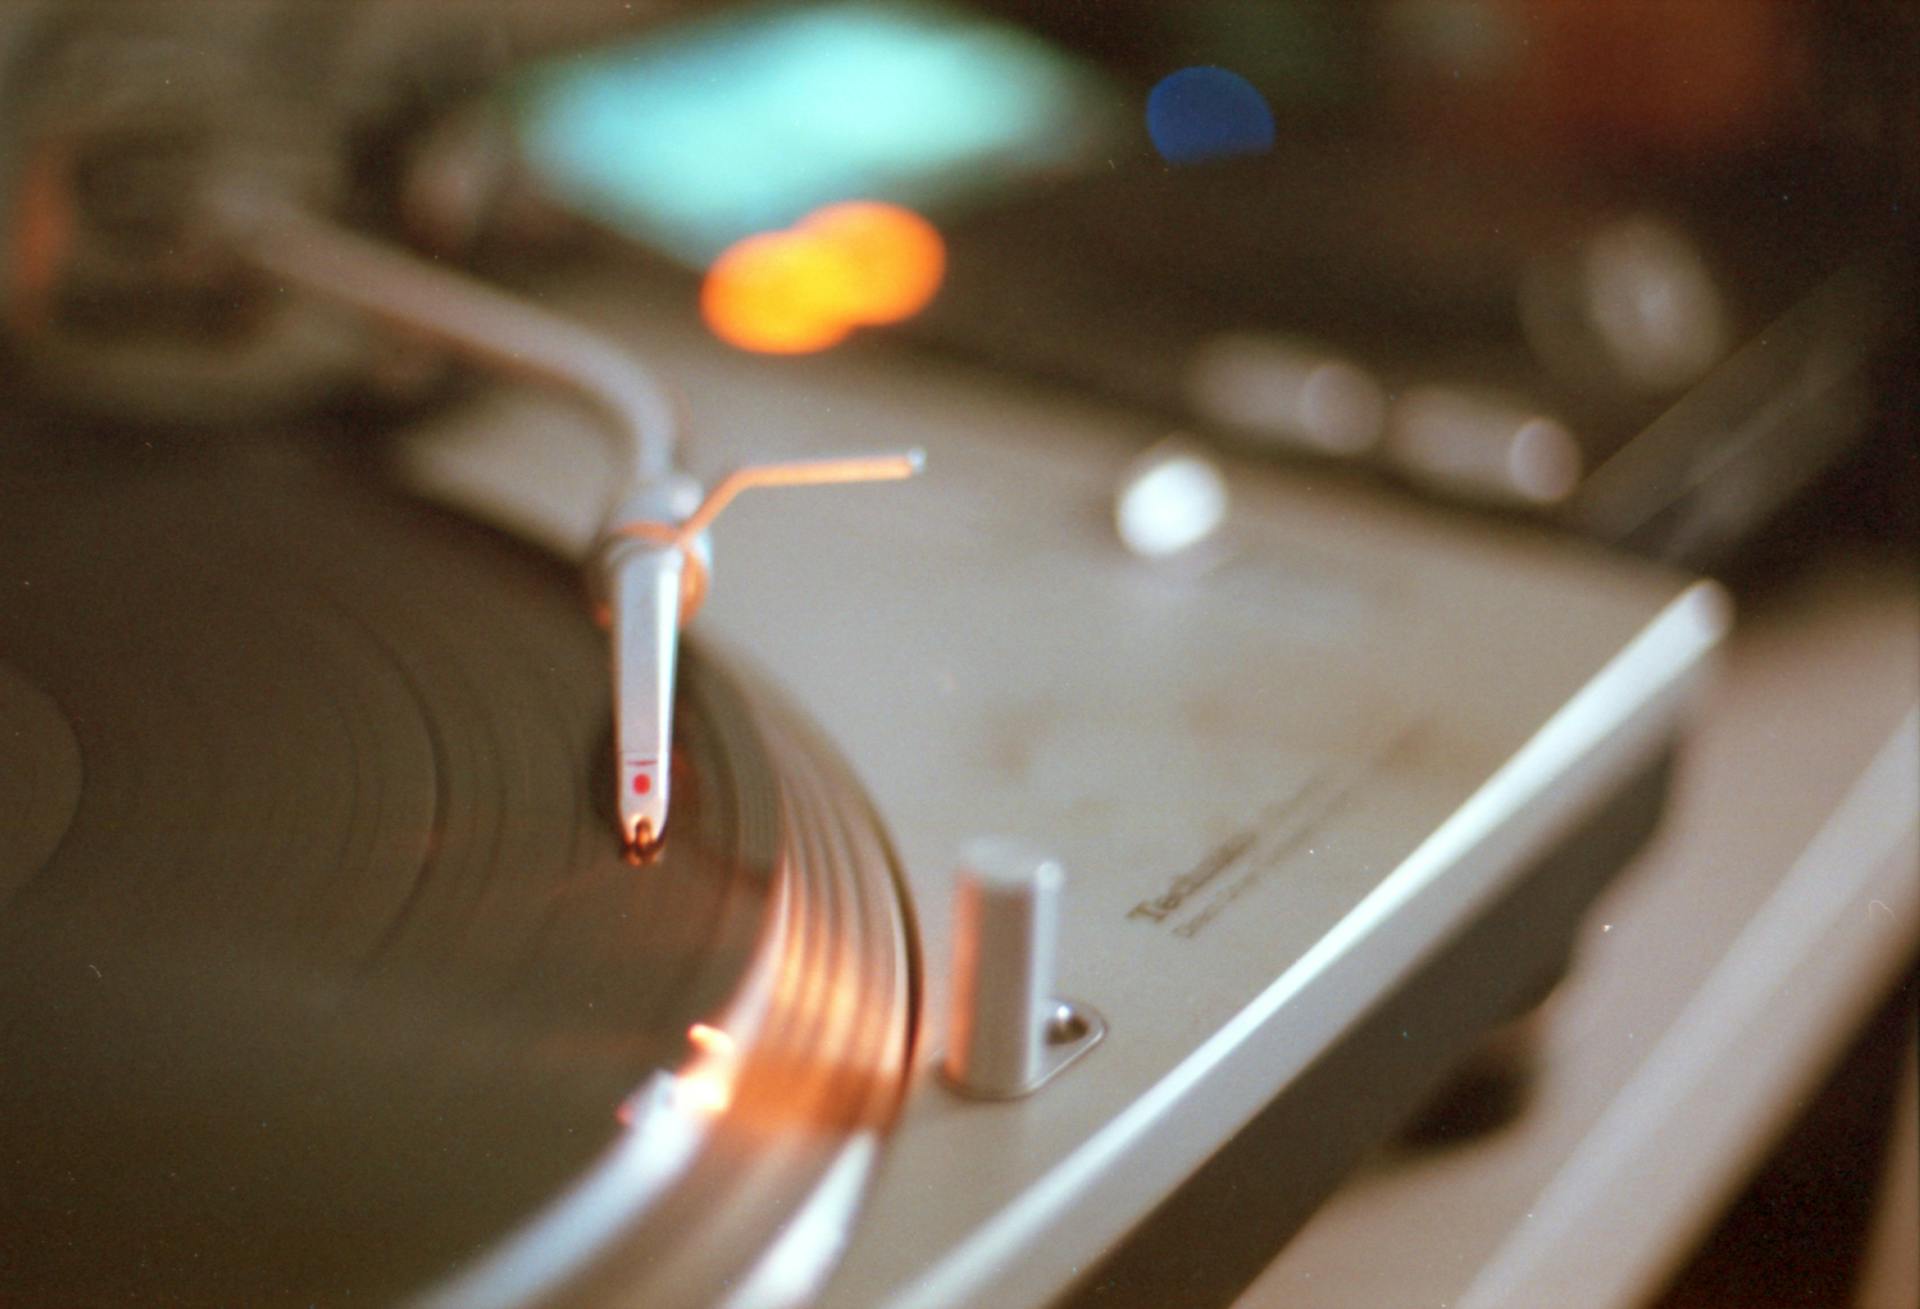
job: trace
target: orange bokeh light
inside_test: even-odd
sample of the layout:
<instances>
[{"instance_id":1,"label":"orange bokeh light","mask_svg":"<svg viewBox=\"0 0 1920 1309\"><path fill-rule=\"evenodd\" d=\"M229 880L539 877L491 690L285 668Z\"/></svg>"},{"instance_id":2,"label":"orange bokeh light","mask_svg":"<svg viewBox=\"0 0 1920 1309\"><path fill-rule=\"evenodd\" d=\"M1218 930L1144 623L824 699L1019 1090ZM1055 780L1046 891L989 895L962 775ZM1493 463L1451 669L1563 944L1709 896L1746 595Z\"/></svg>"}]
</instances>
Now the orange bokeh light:
<instances>
[{"instance_id":1,"label":"orange bokeh light","mask_svg":"<svg viewBox=\"0 0 1920 1309\"><path fill-rule=\"evenodd\" d=\"M829 247L801 232L785 231L748 237L725 250L710 268L701 292L701 309L708 326L724 341L749 351L778 354L808 353L824 349L842 340L853 327L841 308L839 259Z\"/></svg>"},{"instance_id":2,"label":"orange bokeh light","mask_svg":"<svg viewBox=\"0 0 1920 1309\"><path fill-rule=\"evenodd\" d=\"M885 203L855 201L826 206L802 222L800 230L829 245L844 263L840 271L845 314L857 324L885 324L903 321L926 307L938 289L945 272L945 244L931 223L909 210Z\"/></svg>"},{"instance_id":3,"label":"orange bokeh light","mask_svg":"<svg viewBox=\"0 0 1920 1309\"><path fill-rule=\"evenodd\" d=\"M935 227L906 208L878 202L854 201L822 207L791 229L748 237L725 250L710 267L701 292L701 310L710 329L728 344L759 353L796 354L823 350L843 340L855 326L899 322L920 311L932 299L944 275L946 250Z\"/></svg>"}]
</instances>

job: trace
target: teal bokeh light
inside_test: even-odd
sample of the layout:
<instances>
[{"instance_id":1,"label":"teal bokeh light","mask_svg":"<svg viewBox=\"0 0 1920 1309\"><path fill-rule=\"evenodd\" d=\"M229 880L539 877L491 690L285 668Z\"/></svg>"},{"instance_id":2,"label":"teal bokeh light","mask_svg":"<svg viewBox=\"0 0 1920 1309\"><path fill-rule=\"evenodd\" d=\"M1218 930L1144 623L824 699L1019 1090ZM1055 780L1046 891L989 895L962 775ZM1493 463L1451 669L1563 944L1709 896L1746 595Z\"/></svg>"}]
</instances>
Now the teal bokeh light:
<instances>
[{"instance_id":1,"label":"teal bokeh light","mask_svg":"<svg viewBox=\"0 0 1920 1309\"><path fill-rule=\"evenodd\" d=\"M928 209L1012 175L1066 165L1085 149L1093 84L1082 70L1039 40L1011 27L934 5L850 2L776 7L722 17L547 65L520 86L516 112L525 148L544 179L564 200L697 267L743 236L784 227L823 204L859 196Z\"/></svg>"}]
</instances>

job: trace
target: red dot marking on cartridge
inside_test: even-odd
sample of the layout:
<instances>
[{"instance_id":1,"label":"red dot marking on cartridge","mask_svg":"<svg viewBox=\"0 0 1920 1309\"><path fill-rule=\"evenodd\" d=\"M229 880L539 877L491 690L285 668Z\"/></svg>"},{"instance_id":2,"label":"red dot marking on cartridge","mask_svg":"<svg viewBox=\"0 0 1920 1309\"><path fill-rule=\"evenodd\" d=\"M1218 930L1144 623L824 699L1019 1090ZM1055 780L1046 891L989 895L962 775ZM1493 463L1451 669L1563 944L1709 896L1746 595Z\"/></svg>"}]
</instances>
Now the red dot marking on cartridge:
<instances>
[{"instance_id":1,"label":"red dot marking on cartridge","mask_svg":"<svg viewBox=\"0 0 1920 1309\"><path fill-rule=\"evenodd\" d=\"M652 788L652 779L647 773L641 772L634 775L632 782L632 789L635 794L642 795L649 794Z\"/></svg>"}]
</instances>

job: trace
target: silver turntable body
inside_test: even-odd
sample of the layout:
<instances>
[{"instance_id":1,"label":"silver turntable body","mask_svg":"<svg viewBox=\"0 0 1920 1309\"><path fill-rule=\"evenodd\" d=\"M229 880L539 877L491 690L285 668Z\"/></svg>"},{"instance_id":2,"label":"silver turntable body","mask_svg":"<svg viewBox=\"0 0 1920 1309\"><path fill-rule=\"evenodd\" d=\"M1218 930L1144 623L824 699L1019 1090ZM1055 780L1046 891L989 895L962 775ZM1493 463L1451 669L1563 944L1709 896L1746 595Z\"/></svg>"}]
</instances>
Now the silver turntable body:
<instances>
[{"instance_id":1,"label":"silver turntable body","mask_svg":"<svg viewBox=\"0 0 1920 1309\"><path fill-rule=\"evenodd\" d=\"M1728 617L1718 590L1526 529L1413 506L1333 478L1233 463L1227 520L1205 545L1157 562L1123 550L1112 527L1113 491L1134 452L1165 433L1148 418L879 350L788 362L733 355L655 304L642 316L605 274L551 296L630 344L675 382L692 415L689 460L704 475L750 459L830 454L890 441L925 447L928 473L901 488L844 488L750 505L715 532L714 595L690 639L769 675L825 731L862 779L903 862L921 938L925 1000L908 1093L863 1200L857 1184L795 1224L810 1269L839 1254L822 1304L1029 1306L1100 1291L1104 1267L1145 1230L1207 1263L1206 1201L1181 1206L1206 1174L1226 1168L1235 1226L1275 1247L1355 1156L1407 1111L1473 1037L1549 985L1581 908L1645 830L1668 755ZM1105 1018L1101 1044L1033 1095L997 1101L955 1094L939 1073L949 1039L952 870L964 844L987 834L1023 839L1066 870L1057 938L1057 993ZM502 391L411 432L399 458L403 480L432 497L572 556L592 542L606 456L589 423L544 395ZM736 1292L763 1303L814 1293L772 1270Z\"/></svg>"}]
</instances>

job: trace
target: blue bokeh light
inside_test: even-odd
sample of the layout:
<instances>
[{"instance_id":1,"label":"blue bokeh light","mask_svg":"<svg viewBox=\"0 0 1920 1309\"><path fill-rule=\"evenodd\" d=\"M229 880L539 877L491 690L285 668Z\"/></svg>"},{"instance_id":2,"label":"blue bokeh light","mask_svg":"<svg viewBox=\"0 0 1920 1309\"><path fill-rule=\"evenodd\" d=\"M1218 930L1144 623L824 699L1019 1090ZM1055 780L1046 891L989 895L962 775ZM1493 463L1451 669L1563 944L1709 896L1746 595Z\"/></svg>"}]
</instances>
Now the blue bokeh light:
<instances>
[{"instance_id":1,"label":"blue bokeh light","mask_svg":"<svg viewBox=\"0 0 1920 1309\"><path fill-rule=\"evenodd\" d=\"M1160 80L1149 93L1146 110L1147 129L1155 147L1168 163L1183 164L1270 151L1276 141L1273 114L1260 91L1240 75L1216 66L1192 66L1175 71Z\"/></svg>"}]
</instances>

